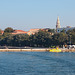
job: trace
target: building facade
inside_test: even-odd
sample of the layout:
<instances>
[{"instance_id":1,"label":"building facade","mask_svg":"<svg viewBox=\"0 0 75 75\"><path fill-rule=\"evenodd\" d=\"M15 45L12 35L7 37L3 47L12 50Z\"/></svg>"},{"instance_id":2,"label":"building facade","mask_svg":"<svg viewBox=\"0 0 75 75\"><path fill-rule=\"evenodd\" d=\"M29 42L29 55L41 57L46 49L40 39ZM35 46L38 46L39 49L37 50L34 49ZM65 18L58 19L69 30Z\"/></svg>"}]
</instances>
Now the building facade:
<instances>
[{"instance_id":1,"label":"building facade","mask_svg":"<svg viewBox=\"0 0 75 75\"><path fill-rule=\"evenodd\" d=\"M34 35L36 32L37 34L40 29L31 29L26 33L29 35Z\"/></svg>"},{"instance_id":2,"label":"building facade","mask_svg":"<svg viewBox=\"0 0 75 75\"><path fill-rule=\"evenodd\" d=\"M65 27L67 28L57 28L57 33L59 33L64 30L66 32L69 30L71 30L75 29L75 27L70 27L72 28Z\"/></svg>"}]
</instances>

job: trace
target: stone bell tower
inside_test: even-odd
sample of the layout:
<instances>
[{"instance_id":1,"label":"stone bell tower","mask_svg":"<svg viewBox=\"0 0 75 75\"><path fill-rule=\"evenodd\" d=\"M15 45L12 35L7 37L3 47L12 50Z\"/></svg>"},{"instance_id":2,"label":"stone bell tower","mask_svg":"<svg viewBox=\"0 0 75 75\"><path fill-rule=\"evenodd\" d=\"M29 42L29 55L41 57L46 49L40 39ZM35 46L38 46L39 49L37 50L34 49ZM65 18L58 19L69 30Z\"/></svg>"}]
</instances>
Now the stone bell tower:
<instances>
[{"instance_id":1,"label":"stone bell tower","mask_svg":"<svg viewBox=\"0 0 75 75\"><path fill-rule=\"evenodd\" d=\"M59 16L58 16L56 24L56 29L59 28L61 28L59 18Z\"/></svg>"}]
</instances>

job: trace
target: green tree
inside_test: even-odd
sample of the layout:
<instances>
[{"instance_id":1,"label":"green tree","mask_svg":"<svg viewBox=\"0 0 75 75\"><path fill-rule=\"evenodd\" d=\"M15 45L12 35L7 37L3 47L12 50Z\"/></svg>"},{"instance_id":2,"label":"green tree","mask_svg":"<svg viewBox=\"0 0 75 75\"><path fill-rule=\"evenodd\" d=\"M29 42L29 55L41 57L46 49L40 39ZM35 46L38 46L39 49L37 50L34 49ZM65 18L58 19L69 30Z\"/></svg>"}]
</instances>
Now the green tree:
<instances>
[{"instance_id":1,"label":"green tree","mask_svg":"<svg viewBox=\"0 0 75 75\"><path fill-rule=\"evenodd\" d=\"M47 32L42 31L40 30L39 32L34 35L31 36L31 45L39 47L49 47L51 44L51 39L52 39L50 34Z\"/></svg>"},{"instance_id":2,"label":"green tree","mask_svg":"<svg viewBox=\"0 0 75 75\"><path fill-rule=\"evenodd\" d=\"M51 37L53 37L53 45L57 45L55 46L59 45L60 46L64 44L67 44L68 40L68 35L66 33L62 32L60 33L55 34Z\"/></svg>"},{"instance_id":3,"label":"green tree","mask_svg":"<svg viewBox=\"0 0 75 75\"><path fill-rule=\"evenodd\" d=\"M73 32L70 38L72 38L70 40L72 45L73 43L75 46L75 32Z\"/></svg>"},{"instance_id":4,"label":"green tree","mask_svg":"<svg viewBox=\"0 0 75 75\"><path fill-rule=\"evenodd\" d=\"M14 31L13 28L9 27L5 29L4 32L9 33L13 32Z\"/></svg>"},{"instance_id":5,"label":"green tree","mask_svg":"<svg viewBox=\"0 0 75 75\"><path fill-rule=\"evenodd\" d=\"M0 35L2 35L2 30L0 28Z\"/></svg>"},{"instance_id":6,"label":"green tree","mask_svg":"<svg viewBox=\"0 0 75 75\"><path fill-rule=\"evenodd\" d=\"M54 29L48 29L48 32L55 33L57 31Z\"/></svg>"},{"instance_id":7,"label":"green tree","mask_svg":"<svg viewBox=\"0 0 75 75\"><path fill-rule=\"evenodd\" d=\"M13 42L14 40L13 45L16 46L14 45L19 46L28 46L29 44L29 35L17 34L19 35L16 35L12 38L14 38Z\"/></svg>"},{"instance_id":8,"label":"green tree","mask_svg":"<svg viewBox=\"0 0 75 75\"><path fill-rule=\"evenodd\" d=\"M66 32L68 36L68 44L75 44L75 39L74 41L75 37L75 29L71 30L69 30Z\"/></svg>"}]
</instances>

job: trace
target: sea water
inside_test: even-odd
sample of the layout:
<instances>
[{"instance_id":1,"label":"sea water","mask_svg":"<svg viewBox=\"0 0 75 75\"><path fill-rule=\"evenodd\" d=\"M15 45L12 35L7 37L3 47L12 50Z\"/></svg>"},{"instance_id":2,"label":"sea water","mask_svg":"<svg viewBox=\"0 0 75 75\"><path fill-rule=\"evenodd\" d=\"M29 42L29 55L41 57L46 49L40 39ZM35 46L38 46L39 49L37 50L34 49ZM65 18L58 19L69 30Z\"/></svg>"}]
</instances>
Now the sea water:
<instances>
[{"instance_id":1,"label":"sea water","mask_svg":"<svg viewBox=\"0 0 75 75\"><path fill-rule=\"evenodd\" d=\"M75 75L75 53L58 53L42 52L0 52L0 75Z\"/></svg>"}]
</instances>

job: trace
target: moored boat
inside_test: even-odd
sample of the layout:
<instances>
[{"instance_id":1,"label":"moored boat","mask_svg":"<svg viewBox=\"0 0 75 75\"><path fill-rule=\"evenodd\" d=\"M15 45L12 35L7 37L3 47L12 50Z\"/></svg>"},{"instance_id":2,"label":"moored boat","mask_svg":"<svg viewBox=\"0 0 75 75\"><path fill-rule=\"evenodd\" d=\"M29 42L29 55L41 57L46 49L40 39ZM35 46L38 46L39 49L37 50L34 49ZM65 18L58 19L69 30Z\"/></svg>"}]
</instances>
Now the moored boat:
<instances>
[{"instance_id":1,"label":"moored boat","mask_svg":"<svg viewBox=\"0 0 75 75\"><path fill-rule=\"evenodd\" d=\"M61 52L61 49L55 48L57 49L50 49L49 52Z\"/></svg>"}]
</instances>

